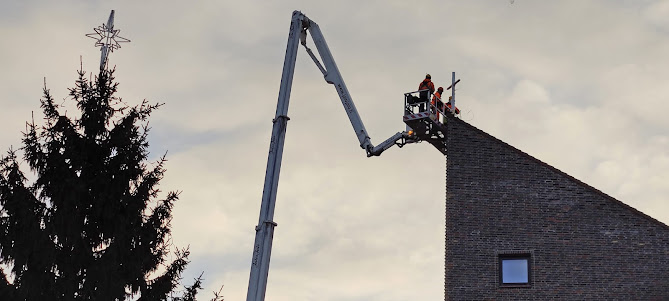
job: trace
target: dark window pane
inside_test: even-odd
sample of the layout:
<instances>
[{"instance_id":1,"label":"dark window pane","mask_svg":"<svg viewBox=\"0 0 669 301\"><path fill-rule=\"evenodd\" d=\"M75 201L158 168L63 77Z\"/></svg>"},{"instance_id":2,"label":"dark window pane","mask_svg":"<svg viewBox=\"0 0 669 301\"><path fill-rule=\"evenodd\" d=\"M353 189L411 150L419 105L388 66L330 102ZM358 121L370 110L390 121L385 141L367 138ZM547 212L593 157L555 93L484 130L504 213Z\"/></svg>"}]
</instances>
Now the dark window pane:
<instances>
[{"instance_id":1,"label":"dark window pane","mask_svg":"<svg viewBox=\"0 0 669 301\"><path fill-rule=\"evenodd\" d=\"M507 284L520 284L529 283L528 278L528 259L524 258L518 258L516 259L502 259L502 283Z\"/></svg>"}]
</instances>

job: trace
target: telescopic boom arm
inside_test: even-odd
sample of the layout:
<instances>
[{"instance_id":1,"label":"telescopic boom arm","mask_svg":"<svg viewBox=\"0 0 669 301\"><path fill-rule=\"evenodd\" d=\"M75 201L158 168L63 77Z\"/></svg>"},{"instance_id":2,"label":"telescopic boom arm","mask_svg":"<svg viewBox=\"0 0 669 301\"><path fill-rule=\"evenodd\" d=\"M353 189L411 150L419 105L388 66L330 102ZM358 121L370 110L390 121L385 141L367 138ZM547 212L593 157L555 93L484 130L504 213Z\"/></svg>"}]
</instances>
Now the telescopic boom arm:
<instances>
[{"instance_id":1,"label":"telescopic boom arm","mask_svg":"<svg viewBox=\"0 0 669 301\"><path fill-rule=\"evenodd\" d=\"M288 118L287 113L295 66L298 45L300 41L324 76L326 82L334 85L340 98L362 148L366 151L368 157L377 156L387 149L396 144L400 146L405 145L405 140L410 138L406 132L398 132L377 146L373 145L333 58L322 34L317 24L298 11L294 11L291 22L275 118L274 119L260 213L259 222L256 227L256 231L247 296L247 301L263 301L265 296L274 228L277 224L273 220L274 211L286 129ZM319 61L312 51L306 45L307 29L311 33L314 43L323 62L324 67Z\"/></svg>"}]
</instances>

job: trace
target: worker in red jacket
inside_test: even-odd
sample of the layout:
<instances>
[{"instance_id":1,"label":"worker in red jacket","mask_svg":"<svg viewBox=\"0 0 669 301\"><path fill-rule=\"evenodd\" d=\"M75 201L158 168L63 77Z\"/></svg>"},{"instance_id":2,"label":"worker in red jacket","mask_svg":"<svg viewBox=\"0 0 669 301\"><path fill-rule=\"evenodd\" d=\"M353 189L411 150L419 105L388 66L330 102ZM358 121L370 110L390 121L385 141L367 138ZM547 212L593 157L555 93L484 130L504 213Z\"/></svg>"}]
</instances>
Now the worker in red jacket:
<instances>
[{"instance_id":1,"label":"worker in red jacket","mask_svg":"<svg viewBox=\"0 0 669 301\"><path fill-rule=\"evenodd\" d=\"M426 74L425 78L419 85L418 91L419 90L424 90L426 91L421 91L419 94L420 101L426 103L429 99L429 95L433 93L434 93L435 89L434 85L431 80L431 76L430 74ZM425 111L424 105L422 103L420 111Z\"/></svg>"},{"instance_id":2,"label":"worker in red jacket","mask_svg":"<svg viewBox=\"0 0 669 301\"><path fill-rule=\"evenodd\" d=\"M440 116L440 112L444 113L444 104L442 100L443 87L439 87L435 93L434 94L431 103L433 109L433 113L434 113L438 121L442 120L441 119Z\"/></svg>"},{"instance_id":3,"label":"worker in red jacket","mask_svg":"<svg viewBox=\"0 0 669 301\"><path fill-rule=\"evenodd\" d=\"M449 112L452 107L451 104L451 100L452 98L453 97L449 96L449 100L446 104L447 110L448 108ZM454 114L460 114L460 110L459 110L456 105Z\"/></svg>"},{"instance_id":4,"label":"worker in red jacket","mask_svg":"<svg viewBox=\"0 0 669 301\"><path fill-rule=\"evenodd\" d=\"M430 94L434 93L435 89L435 87L432 81L431 80L431 76L430 74L426 74L426 76L424 80L419 84L418 90L429 90L429 94ZM425 93L425 98L427 98L428 93ZM421 98L423 98L422 95Z\"/></svg>"}]
</instances>

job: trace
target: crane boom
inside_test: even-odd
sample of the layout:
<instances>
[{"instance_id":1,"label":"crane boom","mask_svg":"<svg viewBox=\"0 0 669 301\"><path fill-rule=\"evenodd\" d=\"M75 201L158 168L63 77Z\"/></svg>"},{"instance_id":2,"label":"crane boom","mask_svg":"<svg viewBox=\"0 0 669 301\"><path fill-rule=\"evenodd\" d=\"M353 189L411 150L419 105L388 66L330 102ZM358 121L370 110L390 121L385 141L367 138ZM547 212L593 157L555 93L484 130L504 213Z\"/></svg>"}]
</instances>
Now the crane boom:
<instances>
[{"instance_id":1,"label":"crane boom","mask_svg":"<svg viewBox=\"0 0 669 301\"><path fill-rule=\"evenodd\" d=\"M265 296L274 229L277 225L273 220L274 211L286 129L288 118L287 113L299 41L306 48L309 55L323 74L326 82L334 85L362 148L366 151L368 157L377 156L387 149L395 145L403 146L410 137L406 132L398 132L377 146L373 145L356 108L324 38L317 24L298 11L294 11L292 16L279 93L277 107L272 131L259 220L256 231L247 296L247 301L263 301ZM306 45L307 30L311 33L314 43L325 66L321 65L314 53Z\"/></svg>"},{"instance_id":2,"label":"crane boom","mask_svg":"<svg viewBox=\"0 0 669 301\"><path fill-rule=\"evenodd\" d=\"M366 150L368 157L373 156L377 156L387 149L396 144L397 141L403 138L407 138L407 134L403 132L399 132L377 146L373 145L362 120L358 112L341 74L336 64L318 24L309 19L305 15L304 26L300 34L301 43L324 76L326 82L334 85L353 128L360 143L360 147ZM307 29L310 32L315 45L325 66L322 65L312 51L306 44Z\"/></svg>"},{"instance_id":3,"label":"crane boom","mask_svg":"<svg viewBox=\"0 0 669 301\"><path fill-rule=\"evenodd\" d=\"M256 233L247 295L247 301L263 301L265 295L274 228L277 224L272 220L273 216L285 137L286 128L288 119L287 112L292 84L299 39L298 39L302 25L303 15L296 11L293 15L291 22L278 99L276 112L274 118L264 185L259 221L255 229Z\"/></svg>"},{"instance_id":4,"label":"crane boom","mask_svg":"<svg viewBox=\"0 0 669 301\"><path fill-rule=\"evenodd\" d=\"M361 119L349 92L335 62L319 27L315 22L308 20L303 29L301 35L301 43L306 49L323 74L326 82L334 85L339 97L351 123L362 148L369 151L373 148L370 138ZM311 34L312 38L325 67L323 69L311 50L306 45L306 32L308 29Z\"/></svg>"}]
</instances>

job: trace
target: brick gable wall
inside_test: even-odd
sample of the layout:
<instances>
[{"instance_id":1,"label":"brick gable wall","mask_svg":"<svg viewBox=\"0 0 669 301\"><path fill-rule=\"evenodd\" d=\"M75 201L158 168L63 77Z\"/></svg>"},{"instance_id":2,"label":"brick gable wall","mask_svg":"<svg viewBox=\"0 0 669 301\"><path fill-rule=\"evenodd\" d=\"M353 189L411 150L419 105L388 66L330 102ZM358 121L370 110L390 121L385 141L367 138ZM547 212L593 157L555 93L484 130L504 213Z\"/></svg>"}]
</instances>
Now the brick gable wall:
<instances>
[{"instance_id":1,"label":"brick gable wall","mask_svg":"<svg viewBox=\"0 0 669 301\"><path fill-rule=\"evenodd\" d=\"M460 120L449 117L447 145L445 288L446 300L669 300L669 227L554 168L520 151ZM530 287L499 287L498 255L509 253L532 254Z\"/></svg>"}]
</instances>

